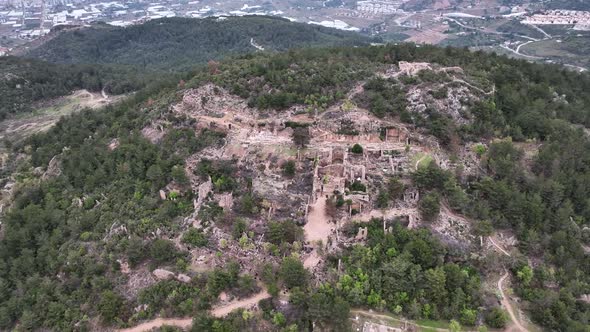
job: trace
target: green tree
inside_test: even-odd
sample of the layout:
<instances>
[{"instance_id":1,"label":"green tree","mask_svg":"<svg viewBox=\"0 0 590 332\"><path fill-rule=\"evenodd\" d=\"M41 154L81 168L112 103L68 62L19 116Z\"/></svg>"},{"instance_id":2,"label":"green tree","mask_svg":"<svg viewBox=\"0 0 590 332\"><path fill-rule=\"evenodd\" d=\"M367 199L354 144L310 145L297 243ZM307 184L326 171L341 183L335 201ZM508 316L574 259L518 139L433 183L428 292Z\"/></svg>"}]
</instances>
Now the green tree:
<instances>
[{"instance_id":1,"label":"green tree","mask_svg":"<svg viewBox=\"0 0 590 332\"><path fill-rule=\"evenodd\" d=\"M304 148L308 145L310 141L310 137L309 128L307 127L298 127L293 129L292 139L294 144L299 147Z\"/></svg>"},{"instance_id":2,"label":"green tree","mask_svg":"<svg viewBox=\"0 0 590 332\"><path fill-rule=\"evenodd\" d=\"M351 152L357 154L362 154L363 152L363 147L359 144L357 143L356 145L355 143L351 149Z\"/></svg>"},{"instance_id":3,"label":"green tree","mask_svg":"<svg viewBox=\"0 0 590 332\"><path fill-rule=\"evenodd\" d=\"M149 167L146 173L146 177L151 181L153 182L153 186L157 188L163 187L165 185L164 182L165 178L164 173L160 167L156 164L154 164Z\"/></svg>"},{"instance_id":4,"label":"green tree","mask_svg":"<svg viewBox=\"0 0 590 332\"><path fill-rule=\"evenodd\" d=\"M161 264L162 263L169 263L176 260L174 259L179 255L173 242L169 240L160 239L156 239L151 243L150 248L150 255L153 260L157 263Z\"/></svg>"},{"instance_id":5,"label":"green tree","mask_svg":"<svg viewBox=\"0 0 590 332\"><path fill-rule=\"evenodd\" d=\"M305 285L307 281L307 272L300 260L296 258L290 256L283 259L280 268L280 276L284 283L287 288L300 287Z\"/></svg>"},{"instance_id":6,"label":"green tree","mask_svg":"<svg viewBox=\"0 0 590 332\"><path fill-rule=\"evenodd\" d=\"M440 210L440 197L437 193L429 193L422 197L419 203L419 207L418 207L423 219L426 221L434 221L438 217Z\"/></svg>"},{"instance_id":7,"label":"green tree","mask_svg":"<svg viewBox=\"0 0 590 332\"><path fill-rule=\"evenodd\" d=\"M472 309L464 308L465 309L461 310L460 317L460 322L465 325L470 326L474 326L476 322L477 316L477 311Z\"/></svg>"},{"instance_id":8,"label":"green tree","mask_svg":"<svg viewBox=\"0 0 590 332\"><path fill-rule=\"evenodd\" d=\"M520 281L523 285L528 286L530 283L533 277L533 271L528 265L524 265L518 272L517 270L517 276Z\"/></svg>"},{"instance_id":9,"label":"green tree","mask_svg":"<svg viewBox=\"0 0 590 332\"><path fill-rule=\"evenodd\" d=\"M272 319L273 324L277 326L284 326L286 323L286 319L283 313L279 312L277 312L273 314Z\"/></svg>"},{"instance_id":10,"label":"green tree","mask_svg":"<svg viewBox=\"0 0 590 332\"><path fill-rule=\"evenodd\" d=\"M292 177L295 175L296 169L296 164L294 160L289 160L285 162L282 167L283 168L283 172L286 176L291 177Z\"/></svg>"},{"instance_id":11,"label":"green tree","mask_svg":"<svg viewBox=\"0 0 590 332\"><path fill-rule=\"evenodd\" d=\"M124 303L123 298L119 295L109 290L107 290L101 293L100 298L98 305L98 310L103 320L108 323L112 323L120 314Z\"/></svg>"},{"instance_id":12,"label":"green tree","mask_svg":"<svg viewBox=\"0 0 590 332\"><path fill-rule=\"evenodd\" d=\"M499 307L493 307L485 316L485 321L488 326L495 328L503 328L505 327L508 320L508 315L505 310Z\"/></svg>"},{"instance_id":13,"label":"green tree","mask_svg":"<svg viewBox=\"0 0 590 332\"><path fill-rule=\"evenodd\" d=\"M461 330L461 326L459 322L455 320L451 320L449 326L449 331L454 332L460 332Z\"/></svg>"},{"instance_id":14,"label":"green tree","mask_svg":"<svg viewBox=\"0 0 590 332\"><path fill-rule=\"evenodd\" d=\"M206 235L201 231L195 228L190 227L182 236L181 241L181 242L188 245L196 247L203 247L207 245L208 243L208 239Z\"/></svg>"}]
</instances>

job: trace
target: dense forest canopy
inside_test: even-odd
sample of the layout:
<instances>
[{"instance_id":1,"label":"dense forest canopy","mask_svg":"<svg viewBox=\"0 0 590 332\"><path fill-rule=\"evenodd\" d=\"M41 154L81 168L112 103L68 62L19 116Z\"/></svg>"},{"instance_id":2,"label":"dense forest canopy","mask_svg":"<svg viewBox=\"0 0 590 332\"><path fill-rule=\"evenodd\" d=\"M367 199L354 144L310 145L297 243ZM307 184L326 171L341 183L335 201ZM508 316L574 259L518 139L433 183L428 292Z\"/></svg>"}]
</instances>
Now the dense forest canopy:
<instances>
[{"instance_id":1,"label":"dense forest canopy","mask_svg":"<svg viewBox=\"0 0 590 332\"><path fill-rule=\"evenodd\" d=\"M2 75L0 79L0 119L20 113L33 111L34 107L34 102L50 98L66 95L77 89L85 89L95 92L104 91L109 94L122 94L137 90L142 88L156 77L163 78L161 73L157 75L143 71L139 71L131 67L108 65L69 65L55 64L33 59L26 59L10 56L0 58L0 71Z\"/></svg>"},{"instance_id":2,"label":"dense forest canopy","mask_svg":"<svg viewBox=\"0 0 590 332\"><path fill-rule=\"evenodd\" d=\"M14 170L21 179L11 208L4 217L0 242L0 328L83 330L98 316L105 325L126 326L156 315L195 317L193 331L254 331L262 325L272 330L307 330L313 323L329 330L346 331L350 307L367 307L419 319L454 319L464 325L473 327L481 317L488 326L502 328L506 323L505 314L481 287L481 279L489 272L507 267L516 281L515 290L533 321L549 331L589 331L590 305L581 298L590 292L590 257L586 251L590 244L590 140L585 130L590 124L590 77L555 66L542 65L461 49L405 44L373 47L294 50L279 54L253 54L214 64L195 73L192 79L143 90L122 104L94 112L86 111L63 119L47 133L36 135L13 150L27 156ZM252 294L258 290L252 276L241 272L234 262L196 276L188 285L172 280L156 283L133 297L121 292L124 279L118 259L123 258L133 266L149 265L151 269L170 263L183 272L187 265L187 253L176 249L171 241L152 237L157 230L171 237L181 232L183 218L192 212L192 191L170 200L159 200L159 190L169 182L186 189L185 160L189 156L224 144L224 136L218 132L195 128L191 120L170 113L170 106L180 101L182 90L212 82L244 98L261 113L279 111L300 103L317 112L344 98L348 90L359 81L365 81L362 103L377 116L400 119L437 138L452 154L460 144L490 142L481 152L482 177L466 177L443 170L433 163L412 173L412 182L422 192L421 211L436 214L440 200L478 223L478 236L499 229L511 229L517 235L521 256L505 261L464 252L441 242L425 229L408 230L391 220L392 233L385 233L379 219L370 222L366 246L354 246L327 260L332 271L341 268L343 273L320 285L310 283L310 275L296 257L300 249L301 228L290 221L269 222L269 255L277 255L277 263L261 267L260 278L274 299L261 301L261 318L244 309L221 320L205 313L221 293ZM460 125L443 114L430 114L429 118L408 111L399 101L403 85L375 77L375 72L401 61L427 62L460 67L481 87L494 92L470 107L474 122ZM234 240L248 245L245 219L257 215L263 203L251 189L252 180L232 169L232 164L215 164L204 159L196 170L199 176L215 178L215 193L232 192L237 203L229 221L219 205L211 204L201 211L204 221L232 225ZM165 137L153 144L140 131L157 119L167 122ZM182 242L194 247L208 247L207 235L193 230L182 237ZM61 173L44 181L34 175L33 168L48 169L58 159ZM539 151L525 165L522 143L539 142ZM281 289L290 289L290 311L283 313L277 300ZM383 193L385 204L400 188L393 179ZM444 75L423 74L413 80L431 81L444 80ZM144 304L150 309L136 313L133 309ZM348 231L354 235L360 225L352 225ZM117 149L108 148L116 139Z\"/></svg>"},{"instance_id":3,"label":"dense forest canopy","mask_svg":"<svg viewBox=\"0 0 590 332\"><path fill-rule=\"evenodd\" d=\"M0 80L0 120L15 114L33 111L35 101L67 95L78 88L96 92L104 89L106 93L115 95L135 91L157 79L176 77L181 78L190 70L209 61L257 51L254 45L262 47L266 51L283 51L293 48L341 45L366 45L373 40L355 33L313 25L291 22L283 18L253 16L246 17L209 18L205 19L171 18L152 20L143 24L122 28L99 23L87 28L64 29L56 32L56 36L43 44L26 52L24 58L12 57L0 57L0 72L4 73Z\"/></svg>"},{"instance_id":4,"label":"dense forest canopy","mask_svg":"<svg viewBox=\"0 0 590 332\"><path fill-rule=\"evenodd\" d=\"M175 71L181 71L192 68L196 64L229 56L257 51L256 44L268 51L284 51L292 48L343 45L368 45L372 39L353 32L349 32L313 25L291 22L283 18L259 16L247 16L243 17L214 17L202 19L178 18L166 18L149 21L143 24L123 28L110 26L105 24L96 24L92 27L63 32L40 47L32 50L24 55L58 63L97 63L137 65L142 68L154 68Z\"/></svg>"}]
</instances>

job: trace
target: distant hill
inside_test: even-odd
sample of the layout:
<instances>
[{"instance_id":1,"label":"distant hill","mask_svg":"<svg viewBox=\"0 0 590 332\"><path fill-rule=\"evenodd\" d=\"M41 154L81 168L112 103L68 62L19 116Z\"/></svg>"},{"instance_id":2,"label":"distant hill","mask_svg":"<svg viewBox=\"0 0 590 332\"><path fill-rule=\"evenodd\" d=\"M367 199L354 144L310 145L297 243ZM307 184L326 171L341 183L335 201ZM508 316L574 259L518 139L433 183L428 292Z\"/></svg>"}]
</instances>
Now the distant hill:
<instances>
[{"instance_id":1,"label":"distant hill","mask_svg":"<svg viewBox=\"0 0 590 332\"><path fill-rule=\"evenodd\" d=\"M37 58L56 63L93 63L138 65L143 68L162 69L177 71L184 70L197 64L213 59L218 59L231 55L253 52L258 49L282 51L292 48L315 46L336 46L366 45L373 40L356 33L313 25L291 22L285 19L273 17L249 16L199 19L181 18L168 18L153 20L143 24L124 28L101 24L80 30L66 31L39 47L28 52L25 56Z\"/></svg>"}]
</instances>

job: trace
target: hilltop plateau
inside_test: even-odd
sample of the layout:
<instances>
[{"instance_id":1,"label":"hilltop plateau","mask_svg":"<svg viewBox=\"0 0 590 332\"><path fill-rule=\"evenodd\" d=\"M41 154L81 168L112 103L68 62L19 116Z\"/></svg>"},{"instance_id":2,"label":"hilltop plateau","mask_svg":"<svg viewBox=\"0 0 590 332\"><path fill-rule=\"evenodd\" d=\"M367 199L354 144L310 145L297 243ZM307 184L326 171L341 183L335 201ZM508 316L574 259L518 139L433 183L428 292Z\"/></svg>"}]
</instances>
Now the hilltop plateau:
<instances>
[{"instance_id":1,"label":"hilltop plateau","mask_svg":"<svg viewBox=\"0 0 590 332\"><path fill-rule=\"evenodd\" d=\"M542 65L464 49L404 44L396 45L300 49L280 53L260 52L209 63L180 79L146 87L100 109L86 109L63 118L53 128L12 143L2 162L2 223L0 227L0 329L79 331L136 331L186 329L197 331L343 331L386 324L401 329L467 329L588 331L590 282L590 144L587 128L590 124L590 77L555 65Z\"/></svg>"}]
</instances>

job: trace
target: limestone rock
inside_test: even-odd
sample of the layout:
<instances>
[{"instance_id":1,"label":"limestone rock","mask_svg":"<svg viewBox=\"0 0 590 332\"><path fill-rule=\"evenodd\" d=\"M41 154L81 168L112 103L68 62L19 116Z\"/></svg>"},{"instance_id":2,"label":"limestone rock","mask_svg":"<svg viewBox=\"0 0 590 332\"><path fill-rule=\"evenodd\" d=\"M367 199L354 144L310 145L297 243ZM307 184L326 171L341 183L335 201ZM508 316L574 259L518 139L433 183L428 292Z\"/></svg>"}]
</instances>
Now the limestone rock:
<instances>
[{"instance_id":1,"label":"limestone rock","mask_svg":"<svg viewBox=\"0 0 590 332\"><path fill-rule=\"evenodd\" d=\"M59 176L61 173L61 161L58 154L51 159L45 172L42 177L43 180L47 180L47 179Z\"/></svg>"},{"instance_id":2,"label":"limestone rock","mask_svg":"<svg viewBox=\"0 0 590 332\"><path fill-rule=\"evenodd\" d=\"M152 272L155 277L159 280L167 280L172 279L176 276L175 275L173 272L163 269L157 269Z\"/></svg>"},{"instance_id":3,"label":"limestone rock","mask_svg":"<svg viewBox=\"0 0 590 332\"><path fill-rule=\"evenodd\" d=\"M177 280L184 283L189 283L191 280L190 276L189 276L185 274L178 274L176 277Z\"/></svg>"}]
</instances>

